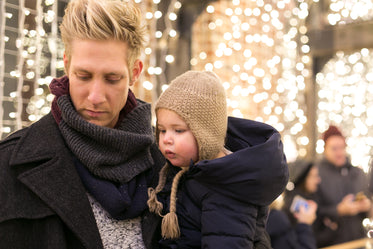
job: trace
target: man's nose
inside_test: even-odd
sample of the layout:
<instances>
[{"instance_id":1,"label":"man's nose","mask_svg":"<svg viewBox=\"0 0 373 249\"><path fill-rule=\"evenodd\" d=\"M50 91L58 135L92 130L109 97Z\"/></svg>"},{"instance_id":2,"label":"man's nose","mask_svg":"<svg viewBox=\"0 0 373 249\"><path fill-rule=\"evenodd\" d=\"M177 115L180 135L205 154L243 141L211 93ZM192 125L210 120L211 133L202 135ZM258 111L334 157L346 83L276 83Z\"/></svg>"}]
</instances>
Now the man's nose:
<instances>
[{"instance_id":1,"label":"man's nose","mask_svg":"<svg viewBox=\"0 0 373 249\"><path fill-rule=\"evenodd\" d=\"M102 81L97 79L97 80L92 81L92 83L90 86L89 92L88 99L92 104L96 105L100 104L105 101L105 85Z\"/></svg>"}]
</instances>

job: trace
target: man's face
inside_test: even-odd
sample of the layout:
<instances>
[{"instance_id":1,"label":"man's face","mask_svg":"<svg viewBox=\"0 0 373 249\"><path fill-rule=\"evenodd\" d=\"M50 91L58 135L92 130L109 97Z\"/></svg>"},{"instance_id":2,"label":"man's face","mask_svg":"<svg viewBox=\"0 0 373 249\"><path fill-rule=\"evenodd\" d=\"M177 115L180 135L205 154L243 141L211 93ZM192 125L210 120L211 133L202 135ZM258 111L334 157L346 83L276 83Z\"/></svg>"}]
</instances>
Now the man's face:
<instances>
[{"instance_id":1,"label":"man's face","mask_svg":"<svg viewBox=\"0 0 373 249\"><path fill-rule=\"evenodd\" d=\"M346 162L346 146L344 138L340 136L331 136L326 141L324 154L327 160L336 166L339 167L343 166Z\"/></svg>"},{"instance_id":2,"label":"man's face","mask_svg":"<svg viewBox=\"0 0 373 249\"><path fill-rule=\"evenodd\" d=\"M128 68L127 58L128 50L126 43L112 40L106 41L82 40L73 40L71 48L71 58L64 57L65 66L70 82L70 95L75 108L80 115L88 122L98 125L113 128L118 120L120 111L125 105L128 95L129 88L140 75L142 68L142 61L136 61L132 69ZM130 76L130 69L133 74L131 81Z\"/></svg>"}]
</instances>

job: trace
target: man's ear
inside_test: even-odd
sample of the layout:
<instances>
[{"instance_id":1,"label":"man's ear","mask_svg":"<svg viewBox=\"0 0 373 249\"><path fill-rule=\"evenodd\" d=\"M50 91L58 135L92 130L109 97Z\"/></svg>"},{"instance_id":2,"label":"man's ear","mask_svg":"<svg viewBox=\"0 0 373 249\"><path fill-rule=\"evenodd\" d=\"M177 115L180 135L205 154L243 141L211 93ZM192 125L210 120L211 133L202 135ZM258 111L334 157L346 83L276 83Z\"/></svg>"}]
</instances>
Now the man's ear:
<instances>
[{"instance_id":1,"label":"man's ear","mask_svg":"<svg viewBox=\"0 0 373 249\"><path fill-rule=\"evenodd\" d=\"M64 64L65 74L68 75L69 61L67 57L65 51L63 55L63 60Z\"/></svg>"},{"instance_id":2,"label":"man's ear","mask_svg":"<svg viewBox=\"0 0 373 249\"><path fill-rule=\"evenodd\" d=\"M130 85L131 86L137 81L140 76L141 73L143 69L143 62L139 59L137 59L134 63L132 70L132 76L131 80Z\"/></svg>"}]
</instances>

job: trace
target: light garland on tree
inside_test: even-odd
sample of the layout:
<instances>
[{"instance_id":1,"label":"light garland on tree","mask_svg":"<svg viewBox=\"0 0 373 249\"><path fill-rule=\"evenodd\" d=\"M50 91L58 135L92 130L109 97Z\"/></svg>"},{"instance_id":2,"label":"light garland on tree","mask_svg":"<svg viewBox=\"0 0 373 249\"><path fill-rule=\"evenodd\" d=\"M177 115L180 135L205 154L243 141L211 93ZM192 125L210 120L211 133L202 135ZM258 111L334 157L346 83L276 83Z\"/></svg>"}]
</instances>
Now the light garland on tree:
<instances>
[{"instance_id":1,"label":"light garland on tree","mask_svg":"<svg viewBox=\"0 0 373 249\"><path fill-rule=\"evenodd\" d=\"M14 69L6 73L4 67L2 67L0 77L2 84L0 99L4 108L2 108L0 136L2 136L26 126L39 119L50 111L50 104L53 97L49 92L48 86L53 77L60 76L63 74L62 50L62 44L57 35L58 25L56 16L58 3L53 0L41 1L43 0L37 0L35 4L35 9L25 8L25 0L20 0L18 5L11 4L6 1L2 1L1 15L2 16L1 29L1 61L11 61L12 56L16 55L17 63ZM11 26L15 18L17 18L18 27ZM15 39L14 35L7 36L7 33L14 33L16 29L18 33ZM7 83L7 93L3 90ZM12 49L15 44L16 50Z\"/></svg>"},{"instance_id":2,"label":"light garland on tree","mask_svg":"<svg viewBox=\"0 0 373 249\"><path fill-rule=\"evenodd\" d=\"M5 1L2 1L0 7L0 13L2 13L0 16L1 20L0 23L2 24L0 27L0 104L1 102L0 111L0 139L2 138L2 134L5 132L10 132L10 130L8 127L4 127L3 117L4 115L4 108L3 103L4 93L4 89L5 81L4 83L5 63L5 44L7 37L6 39L5 32L5 24L7 16L5 14Z\"/></svg>"},{"instance_id":3,"label":"light garland on tree","mask_svg":"<svg viewBox=\"0 0 373 249\"><path fill-rule=\"evenodd\" d=\"M160 84L160 82L167 82L168 80L165 74L165 70L169 64L174 62L174 56L170 52L168 45L173 40L177 38L178 34L175 28L175 22L177 19L177 13L183 4L176 0L171 0L169 5L165 13L161 12L159 5L161 1L159 0L139 0L135 1L145 14L146 24L148 32L148 43L145 49L144 62L144 72L141 79L142 84L136 84L134 87L135 93L141 98L149 102L155 102L158 97L156 86ZM164 26L163 30L158 30L157 26ZM143 92L145 88L147 92Z\"/></svg>"},{"instance_id":4,"label":"light garland on tree","mask_svg":"<svg viewBox=\"0 0 373 249\"><path fill-rule=\"evenodd\" d=\"M205 13L200 15L194 27L193 56L191 63L194 69L201 70L211 70L217 72L222 79L228 94L228 100L229 114L238 117L244 117L267 123L275 127L282 133L287 156L290 161L299 156L306 156L307 152L306 146L310 144L305 129L307 122L304 94L311 77L310 69L311 61L309 54L308 38L306 34L305 20L308 15L308 5L304 2L300 2L298 6L294 6L291 1L243 1L235 0L214 2L207 7Z\"/></svg>"},{"instance_id":5,"label":"light garland on tree","mask_svg":"<svg viewBox=\"0 0 373 249\"><path fill-rule=\"evenodd\" d=\"M358 21L362 21L371 20L373 17L373 2L370 0L330 0L329 11L327 15L327 19L330 25L337 25L346 24Z\"/></svg>"},{"instance_id":6,"label":"light garland on tree","mask_svg":"<svg viewBox=\"0 0 373 249\"><path fill-rule=\"evenodd\" d=\"M35 9L26 9L24 0L20 0L19 7L2 0L2 26L1 61L7 60L3 49L10 43L16 43L18 56L17 67L5 74L3 63L1 79L4 83L0 85L2 93L0 101L4 104L6 102L15 103L15 109L1 115L1 124L0 136L4 136L13 131L29 125L49 113L53 96L49 92L48 86L52 79L63 75L63 45L58 36L58 1L52 0L43 1L37 0ZM173 62L174 56L169 53L167 44L177 37L174 21L178 19L176 13L182 6L180 2L172 0L166 12L162 13L159 6L161 0L135 0L127 2L138 6L145 15L145 20L148 31L148 43L143 56L145 67L141 79L142 84L136 84L133 89L138 97L150 102L154 102L158 96L155 87L158 81L167 82L165 74L165 68L168 64ZM17 86L15 90L9 93L9 97L4 95L3 87L10 77L17 80ZM5 18L11 19L16 17L7 9L18 10L18 27L8 27ZM31 14L35 16L35 30L30 30L24 28L26 17ZM6 39L5 29L18 29L18 37L16 41ZM30 98L24 98L24 91L35 91ZM24 81L34 81L33 87L27 86ZM164 26L164 30L157 30L157 26ZM49 31L45 31L45 26L49 27Z\"/></svg>"},{"instance_id":7,"label":"light garland on tree","mask_svg":"<svg viewBox=\"0 0 373 249\"><path fill-rule=\"evenodd\" d=\"M216 71L223 80L228 93L229 110L231 115L250 118L271 124L282 133L286 151L289 161L299 156L306 156L310 140L305 128L312 126L307 118L307 110L305 106L305 95L311 79L311 60L305 21L308 16L311 3L316 5L318 1L298 1L284 0L275 2L262 0L256 1L246 1L233 0L212 2L194 24L193 47L193 57L190 62L193 69ZM52 78L61 76L63 72L63 63L62 58L63 46L58 36L58 4L57 0L37 1L35 10L26 9L22 0L18 6L2 1L1 5L0 80L0 102L8 108L0 108L0 137L21 127L26 126L40 118L50 111L50 104L53 98L47 89ZM134 0L129 2L136 5L143 11L148 32L148 43L143 54L144 70L140 80L141 84L135 84L133 89L138 97L149 102L154 102L158 96L157 88L165 89L170 81L165 74L167 67L174 62L175 58L168 44L176 41L179 35L174 27L182 4L176 0L171 0L169 6L162 13L161 0ZM371 19L371 1L331 1L329 15L325 18L331 25ZM17 44L18 64L15 69L5 73L4 63L9 53L6 45L10 43ZM23 27L26 17L31 14L35 16L35 30L28 30ZM7 27L8 21L18 17L11 12L15 9L19 10L18 19L18 27ZM8 81L17 83L14 90L8 93L3 90ZM18 29L18 37L16 41L5 33ZM24 94L28 91L33 91L32 97L24 99ZM198 40L209 35L211 44L204 46L208 39ZM318 121L319 133L326 127ZM358 15L356 11L363 6L366 10ZM34 82L33 86L25 85L25 81ZM320 87L329 84L326 80ZM368 158L362 155L365 164ZM9 109L10 102L15 106ZM369 138L365 143L370 146ZM8 114L3 111L10 110ZM354 164L359 164L353 159Z\"/></svg>"},{"instance_id":8,"label":"light garland on tree","mask_svg":"<svg viewBox=\"0 0 373 249\"><path fill-rule=\"evenodd\" d=\"M317 74L316 81L319 87L318 96L320 100L318 104L318 115L317 126L320 134L326 130L330 124L334 124L340 127L346 137L347 151L351 158L352 165L362 167L366 173L369 169L369 165L373 152L373 131L372 133L373 122L373 57L370 56L373 51L365 48L358 51L347 54L341 51L336 54L332 59L328 61L321 72ZM324 147L324 141L320 139L317 142L317 153L323 153Z\"/></svg>"},{"instance_id":9,"label":"light garland on tree","mask_svg":"<svg viewBox=\"0 0 373 249\"><path fill-rule=\"evenodd\" d=\"M347 53L339 51L326 63L321 72L317 74L316 81L319 88L318 95L319 99L318 108L318 119L316 124L318 129L319 135L327 129L330 124L334 124L340 127L347 138L346 140L348 153L351 158L352 165L360 167L368 173L372 159L373 147L373 135L370 131L373 124L373 103L372 99L373 95L373 72L371 69L373 65L372 49L362 48L361 50ZM369 21L373 19L373 2L370 0L331 0L326 18L329 24L340 26L356 22ZM319 139L316 145L316 152L320 154L324 152L324 144L323 140Z\"/></svg>"}]
</instances>

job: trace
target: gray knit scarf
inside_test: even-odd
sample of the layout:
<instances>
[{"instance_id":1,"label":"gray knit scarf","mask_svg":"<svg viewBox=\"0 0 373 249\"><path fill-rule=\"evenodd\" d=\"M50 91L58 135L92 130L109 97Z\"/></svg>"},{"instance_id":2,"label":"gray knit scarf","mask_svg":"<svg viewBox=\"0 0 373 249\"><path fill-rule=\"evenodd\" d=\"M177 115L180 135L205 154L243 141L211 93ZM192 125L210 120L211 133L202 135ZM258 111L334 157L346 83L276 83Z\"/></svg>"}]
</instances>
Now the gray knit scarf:
<instances>
[{"instance_id":1,"label":"gray knit scarf","mask_svg":"<svg viewBox=\"0 0 373 249\"><path fill-rule=\"evenodd\" d=\"M58 105L62 114L62 119L59 125L61 133L70 149L73 153L88 169L92 174L107 180L113 181L121 184L130 181L132 178L150 168L154 164L150 151L150 146L154 141L153 132L150 123L151 123L150 104L138 100L138 106L126 115L116 129L100 126L87 122L77 113L68 94L58 97Z\"/></svg>"}]
</instances>

